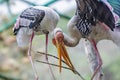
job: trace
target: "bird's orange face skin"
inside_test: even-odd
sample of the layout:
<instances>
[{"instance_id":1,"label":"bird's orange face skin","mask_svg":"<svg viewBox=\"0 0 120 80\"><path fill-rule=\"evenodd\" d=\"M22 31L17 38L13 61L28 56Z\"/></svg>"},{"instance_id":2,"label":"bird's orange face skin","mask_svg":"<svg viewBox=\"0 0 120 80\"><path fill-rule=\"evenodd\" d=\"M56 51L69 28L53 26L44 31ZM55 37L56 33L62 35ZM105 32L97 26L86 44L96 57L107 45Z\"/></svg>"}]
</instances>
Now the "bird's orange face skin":
<instances>
[{"instance_id":1,"label":"bird's orange face skin","mask_svg":"<svg viewBox=\"0 0 120 80\"><path fill-rule=\"evenodd\" d=\"M59 42L57 43L62 42L63 42L64 38L64 36L62 32L56 32L55 36L52 40L53 44L56 45L56 40Z\"/></svg>"},{"instance_id":2,"label":"bird's orange face skin","mask_svg":"<svg viewBox=\"0 0 120 80\"><path fill-rule=\"evenodd\" d=\"M64 36L62 32L56 32L55 38L59 41L57 42L62 42L64 40Z\"/></svg>"}]
</instances>

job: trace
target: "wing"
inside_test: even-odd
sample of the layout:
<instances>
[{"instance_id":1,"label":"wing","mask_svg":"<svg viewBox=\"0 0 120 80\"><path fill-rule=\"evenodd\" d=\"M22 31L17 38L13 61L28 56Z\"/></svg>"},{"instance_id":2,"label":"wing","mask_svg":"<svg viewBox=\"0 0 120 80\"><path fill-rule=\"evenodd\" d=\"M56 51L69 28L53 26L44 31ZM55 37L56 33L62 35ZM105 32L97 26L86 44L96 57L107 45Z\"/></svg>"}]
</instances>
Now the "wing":
<instances>
[{"instance_id":1,"label":"wing","mask_svg":"<svg viewBox=\"0 0 120 80\"><path fill-rule=\"evenodd\" d=\"M40 23L44 17L45 15L45 11L43 10L38 9L34 8L30 7L32 8L29 8L23 11L21 15L20 14L20 18L23 18L31 21L29 25L29 27L30 29L35 27L35 26L40 24ZM21 25L22 25L22 24L21 23ZM23 25L24 27L24 24Z\"/></svg>"},{"instance_id":2,"label":"wing","mask_svg":"<svg viewBox=\"0 0 120 80\"><path fill-rule=\"evenodd\" d=\"M28 8L23 11L20 15L19 20L19 27L14 29L14 34L16 35L21 27L28 27L30 29L36 29L40 24L45 15L45 11L43 10L38 9L31 7L32 8ZM17 23L17 22L16 21L16 23Z\"/></svg>"},{"instance_id":3,"label":"wing","mask_svg":"<svg viewBox=\"0 0 120 80\"><path fill-rule=\"evenodd\" d=\"M113 32L113 30L115 27L115 21L114 17L112 13L106 4L101 1L97 3L97 8L96 12L93 13L96 14L97 13L96 17L99 21L105 23Z\"/></svg>"},{"instance_id":4,"label":"wing","mask_svg":"<svg viewBox=\"0 0 120 80\"><path fill-rule=\"evenodd\" d=\"M93 26L92 25L96 26L94 25L96 25L96 21L94 16L92 15L91 11L91 7L88 7L91 5L87 5L89 4L85 1L82 1L76 0L77 6L76 14L74 14L78 16L78 19L76 25L77 28L80 32L82 36L83 37L87 37L90 33L92 29Z\"/></svg>"},{"instance_id":5,"label":"wing","mask_svg":"<svg viewBox=\"0 0 120 80\"><path fill-rule=\"evenodd\" d=\"M96 24L96 20L97 20L104 23L112 30L115 28L115 20L113 15L112 12L104 2L96 0L85 0L81 1L83 4L81 4L85 6L83 6L83 10L79 10L80 15L79 13L80 17L83 17L85 14L85 17L87 21L88 22L92 24L90 25L95 25ZM82 8L79 8L82 6L78 4L80 3L81 2L79 0L76 0L77 6L77 10Z\"/></svg>"}]
</instances>

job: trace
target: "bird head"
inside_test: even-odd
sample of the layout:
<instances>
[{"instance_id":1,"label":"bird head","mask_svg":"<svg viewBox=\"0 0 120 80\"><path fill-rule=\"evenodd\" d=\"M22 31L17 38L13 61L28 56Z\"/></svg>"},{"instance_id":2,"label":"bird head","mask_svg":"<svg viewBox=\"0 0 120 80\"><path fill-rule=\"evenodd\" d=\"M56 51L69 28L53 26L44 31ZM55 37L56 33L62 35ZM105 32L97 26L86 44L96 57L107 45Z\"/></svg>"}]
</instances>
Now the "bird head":
<instances>
[{"instance_id":1,"label":"bird head","mask_svg":"<svg viewBox=\"0 0 120 80\"><path fill-rule=\"evenodd\" d=\"M59 43L60 42L64 41L64 36L62 30L59 28L55 28L53 32L53 40L52 41L55 46L56 43L56 39Z\"/></svg>"},{"instance_id":2,"label":"bird head","mask_svg":"<svg viewBox=\"0 0 120 80\"><path fill-rule=\"evenodd\" d=\"M21 28L16 36L17 42L19 47L23 47L28 46L28 45L30 41L29 41L33 31L32 29L22 28ZM29 32L29 33L28 34L28 32Z\"/></svg>"},{"instance_id":3,"label":"bird head","mask_svg":"<svg viewBox=\"0 0 120 80\"><path fill-rule=\"evenodd\" d=\"M59 42L60 42L64 41L64 36L62 32L57 32L55 35L55 39Z\"/></svg>"},{"instance_id":4,"label":"bird head","mask_svg":"<svg viewBox=\"0 0 120 80\"><path fill-rule=\"evenodd\" d=\"M16 39L19 47L24 47L28 45L29 44L29 40L31 35L33 31L32 29L28 29L27 27L20 27L20 18L18 18L13 28L14 35L16 35Z\"/></svg>"},{"instance_id":5,"label":"bird head","mask_svg":"<svg viewBox=\"0 0 120 80\"><path fill-rule=\"evenodd\" d=\"M60 73L62 70L62 66L61 68L62 64L62 57L63 59L70 69L76 74L75 69L71 61L65 46L64 43L64 35L61 29L60 28L56 28L54 31L54 38L52 39L53 43L56 47L58 52L59 64L60 68L59 66Z\"/></svg>"}]
</instances>

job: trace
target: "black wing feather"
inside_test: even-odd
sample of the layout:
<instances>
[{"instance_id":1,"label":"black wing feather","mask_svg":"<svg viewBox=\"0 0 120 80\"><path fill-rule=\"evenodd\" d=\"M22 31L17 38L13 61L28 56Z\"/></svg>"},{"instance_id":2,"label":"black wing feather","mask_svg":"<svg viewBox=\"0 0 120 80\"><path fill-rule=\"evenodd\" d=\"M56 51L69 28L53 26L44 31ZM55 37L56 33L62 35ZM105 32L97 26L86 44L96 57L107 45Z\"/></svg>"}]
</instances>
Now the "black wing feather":
<instances>
[{"instance_id":1,"label":"black wing feather","mask_svg":"<svg viewBox=\"0 0 120 80\"><path fill-rule=\"evenodd\" d=\"M18 32L21 27L29 27L31 29L38 27L43 19L45 15L45 11L43 10L38 9L31 7L32 8L28 8L23 11L20 15L20 19L26 19L30 21L30 24L28 25L27 26L21 23L20 25L19 23L19 28L15 29L14 30L14 35L17 35Z\"/></svg>"},{"instance_id":2,"label":"black wing feather","mask_svg":"<svg viewBox=\"0 0 120 80\"><path fill-rule=\"evenodd\" d=\"M93 13L96 14L97 13L96 17L100 22L104 22L113 32L113 30L115 27L115 21L114 17L112 13L106 4L101 1L100 2L99 1L97 5L98 9Z\"/></svg>"}]
</instances>

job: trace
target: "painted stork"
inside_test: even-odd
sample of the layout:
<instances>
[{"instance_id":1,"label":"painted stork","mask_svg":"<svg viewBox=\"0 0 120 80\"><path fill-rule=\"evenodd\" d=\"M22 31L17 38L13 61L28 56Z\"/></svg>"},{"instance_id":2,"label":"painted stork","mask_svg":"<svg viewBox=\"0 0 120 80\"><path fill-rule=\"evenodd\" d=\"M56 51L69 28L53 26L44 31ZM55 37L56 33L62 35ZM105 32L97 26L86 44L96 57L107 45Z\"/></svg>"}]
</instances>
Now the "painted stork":
<instances>
[{"instance_id":1,"label":"painted stork","mask_svg":"<svg viewBox=\"0 0 120 80\"><path fill-rule=\"evenodd\" d=\"M118 37L116 37L118 33L116 29L117 29L117 25L119 17L118 15L113 12L113 9L109 3L105 0L76 0L76 3L77 7L75 15L71 18L67 25L70 36L70 37L63 32L60 28L56 28L54 31L54 34L53 43L58 43L62 42L63 43L67 46L69 47L73 47L77 45L79 42L81 38L85 38L85 40L89 40L96 51L97 52L98 62L99 62L98 65L95 70L92 76L91 80L93 80L95 75L96 75L99 70L100 69L102 65L102 61L96 45L97 42L102 39L109 39L113 40L116 44L118 43L117 41L120 41L120 33ZM61 49L61 53L63 51L65 51ZM116 40L114 38L114 37L118 39Z\"/></svg>"},{"instance_id":2,"label":"painted stork","mask_svg":"<svg viewBox=\"0 0 120 80\"><path fill-rule=\"evenodd\" d=\"M48 7L38 6L33 6L35 7L31 7L26 9L21 13L16 22L13 29L14 33L16 36L17 42L19 47L20 45L20 47L27 46L29 43L28 56L30 61L32 65L32 67L34 71L36 80L38 80L37 72L36 71L33 61L32 62L31 51L32 41L34 37L34 35L44 35L42 34L46 35L46 53L47 53L48 36L48 34L54 30L57 25L57 24L59 20L59 15L52 9ZM46 54L46 59L47 59L47 55Z\"/></svg>"}]
</instances>

